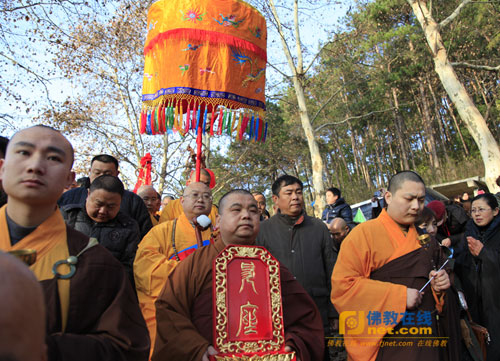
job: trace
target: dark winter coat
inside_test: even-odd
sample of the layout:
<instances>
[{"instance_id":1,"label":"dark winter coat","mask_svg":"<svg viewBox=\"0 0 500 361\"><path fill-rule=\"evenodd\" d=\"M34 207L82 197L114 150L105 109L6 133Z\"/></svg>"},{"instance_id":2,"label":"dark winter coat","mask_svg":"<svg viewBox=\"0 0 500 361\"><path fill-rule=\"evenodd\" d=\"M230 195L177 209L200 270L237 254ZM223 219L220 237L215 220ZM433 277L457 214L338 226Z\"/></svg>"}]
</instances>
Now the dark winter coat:
<instances>
[{"instance_id":1,"label":"dark winter coat","mask_svg":"<svg viewBox=\"0 0 500 361\"><path fill-rule=\"evenodd\" d=\"M141 240L146 235L153 226L151 220L149 213L143 201L139 196L132 192L125 190L122 199L120 211L134 219L139 224ZM57 204L61 207L65 205L73 205L78 204L82 205L84 204L88 194L88 188L79 187L70 190L62 194Z\"/></svg>"},{"instance_id":2,"label":"dark winter coat","mask_svg":"<svg viewBox=\"0 0 500 361\"><path fill-rule=\"evenodd\" d=\"M342 218L348 223L353 223L353 217L351 207L347 204L343 198L339 198L333 205L327 205L322 215L322 220L326 222L326 223L330 223L334 218Z\"/></svg>"},{"instance_id":3,"label":"dark winter coat","mask_svg":"<svg viewBox=\"0 0 500 361\"><path fill-rule=\"evenodd\" d=\"M95 222L88 216L84 205L66 205L61 208L61 212L66 223L73 228L89 237L96 238L100 244L111 252L115 258L123 264L132 283L134 286L133 267L137 247L141 239L137 222L130 217L120 211L114 219L108 222L102 223Z\"/></svg>"},{"instance_id":4,"label":"dark winter coat","mask_svg":"<svg viewBox=\"0 0 500 361\"><path fill-rule=\"evenodd\" d=\"M477 257L473 256L468 249L466 239L463 240L466 246L466 250L457 259L455 265L455 271L461 282L462 287L466 297L470 312L474 321L487 328L490 334L491 342L488 348L487 361L500 360L500 290L499 286L500 282L500 216L496 216L488 226L479 228L472 219L467 223L464 237L471 236L479 240L484 244L483 248Z\"/></svg>"},{"instance_id":5,"label":"dark winter coat","mask_svg":"<svg viewBox=\"0 0 500 361\"><path fill-rule=\"evenodd\" d=\"M279 213L261 223L256 245L263 246L289 270L312 298L320 311L325 328L325 332L329 330L328 318L336 317L336 313L330 300L331 284L331 276L337 255L334 251L331 238L328 229L321 220L304 214L295 220L288 216Z\"/></svg>"}]
</instances>

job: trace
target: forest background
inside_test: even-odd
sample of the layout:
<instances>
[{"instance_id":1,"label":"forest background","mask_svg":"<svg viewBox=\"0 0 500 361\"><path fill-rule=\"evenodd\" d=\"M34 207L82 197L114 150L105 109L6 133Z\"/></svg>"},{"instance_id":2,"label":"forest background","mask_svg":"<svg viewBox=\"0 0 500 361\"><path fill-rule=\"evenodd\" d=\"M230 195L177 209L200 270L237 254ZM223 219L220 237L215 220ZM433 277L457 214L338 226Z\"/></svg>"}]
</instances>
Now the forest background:
<instances>
[{"instance_id":1,"label":"forest background","mask_svg":"<svg viewBox=\"0 0 500 361\"><path fill-rule=\"evenodd\" d=\"M205 139L207 164L217 175L216 199L231 188L244 188L270 195L270 186L275 178L284 173L293 174L304 181L307 205L315 201L311 152L301 119L302 107L307 107L313 137L324 165L321 177L324 188L335 186L341 189L346 200L351 204L372 197L373 191L386 186L388 178L398 170L414 169L430 184L483 175L484 167L479 150L434 70L434 65L424 34L407 0L344 1L304 1L292 0L275 4L281 23L273 15L273 1L250 2L268 17L272 54L268 67L267 114L270 135L265 143L231 142L230 137L213 140ZM136 183L135 170L145 152L153 154L154 186L163 194L181 195L186 176L187 145L193 146L194 139L173 134L162 136L143 136L138 132L147 12L151 1L104 1L34 0L16 1L2 0L0 11L0 132L7 135L28 124L45 123L60 129L78 144L75 169L81 177L87 173L90 157L100 153L114 154L121 162L123 180L130 189ZM435 0L425 3L437 21L444 21L460 7L460 12L440 31L451 63L496 140L500 139L500 1ZM316 27L327 34L325 41L308 43L305 36L297 44L294 23L294 5L298 6L299 26ZM281 48L279 26L287 46L300 44L300 52L291 52L292 62L306 63L299 75L293 73ZM299 76L306 104L298 104L296 88ZM342 7L345 16L332 23L333 12ZM54 92L54 83L62 90Z\"/></svg>"}]
</instances>

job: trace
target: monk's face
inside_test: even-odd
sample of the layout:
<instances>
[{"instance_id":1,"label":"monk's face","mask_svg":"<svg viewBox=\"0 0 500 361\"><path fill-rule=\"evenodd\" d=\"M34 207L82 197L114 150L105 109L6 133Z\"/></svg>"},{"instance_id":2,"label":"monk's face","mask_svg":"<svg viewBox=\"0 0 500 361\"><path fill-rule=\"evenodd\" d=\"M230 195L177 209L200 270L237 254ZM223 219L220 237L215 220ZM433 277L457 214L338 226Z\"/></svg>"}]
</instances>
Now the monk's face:
<instances>
[{"instance_id":1,"label":"monk's face","mask_svg":"<svg viewBox=\"0 0 500 361\"><path fill-rule=\"evenodd\" d=\"M181 202L184 212L188 219L194 218L199 216L203 214L206 215L210 214L212 206L212 194L210 188L204 184L200 182L192 183L185 189L184 195L181 198Z\"/></svg>"},{"instance_id":2,"label":"monk's face","mask_svg":"<svg viewBox=\"0 0 500 361\"><path fill-rule=\"evenodd\" d=\"M90 191L86 201L86 210L89 217L94 221L98 223L104 223L110 221L116 217L120 209L122 196L118 193L110 192L103 189L96 189L91 192Z\"/></svg>"},{"instance_id":3,"label":"monk's face","mask_svg":"<svg viewBox=\"0 0 500 361\"><path fill-rule=\"evenodd\" d=\"M42 127L32 127L16 133L9 143L5 159L0 161L0 177L5 191L10 199L34 206L41 205L55 204L65 188L70 186L74 179L74 174L71 170L73 159L73 151L71 145L66 138L56 131Z\"/></svg>"},{"instance_id":4,"label":"monk's face","mask_svg":"<svg viewBox=\"0 0 500 361\"><path fill-rule=\"evenodd\" d=\"M146 207L150 213L154 213L159 209L158 204L158 196L156 192L153 188L148 187L139 193L139 195L145 203Z\"/></svg>"},{"instance_id":5,"label":"monk's face","mask_svg":"<svg viewBox=\"0 0 500 361\"><path fill-rule=\"evenodd\" d=\"M202 172L200 172L200 181L198 182L205 184L208 188L210 185L211 179L209 175ZM187 185L191 184L195 182L196 182L196 172L193 171L187 183Z\"/></svg>"},{"instance_id":6,"label":"monk's face","mask_svg":"<svg viewBox=\"0 0 500 361\"><path fill-rule=\"evenodd\" d=\"M414 223L423 209L425 198L425 189L424 184L407 180L393 193L388 191L385 195L385 199L387 204L387 212L392 219L401 226L406 227Z\"/></svg>"},{"instance_id":7,"label":"monk's face","mask_svg":"<svg viewBox=\"0 0 500 361\"><path fill-rule=\"evenodd\" d=\"M260 215L257 203L251 194L245 194L235 193L227 196L223 206L219 211L217 222L223 242L227 245L233 244L248 245L253 245L258 234L260 226Z\"/></svg>"}]
</instances>

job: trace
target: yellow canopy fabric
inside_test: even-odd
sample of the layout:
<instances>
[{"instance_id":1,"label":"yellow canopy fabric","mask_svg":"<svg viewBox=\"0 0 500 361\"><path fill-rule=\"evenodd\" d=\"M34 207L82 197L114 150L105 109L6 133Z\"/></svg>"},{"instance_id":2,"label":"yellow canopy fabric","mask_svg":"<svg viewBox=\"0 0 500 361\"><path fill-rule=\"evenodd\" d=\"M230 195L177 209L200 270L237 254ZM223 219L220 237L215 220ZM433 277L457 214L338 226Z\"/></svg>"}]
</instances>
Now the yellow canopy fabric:
<instances>
[{"instance_id":1,"label":"yellow canopy fabric","mask_svg":"<svg viewBox=\"0 0 500 361\"><path fill-rule=\"evenodd\" d=\"M143 110L141 116L141 133L162 134L170 128L184 134L204 123L203 129L210 129L210 135L234 134L241 139L245 130L253 140L264 140L266 131L264 119L265 105L265 83L267 31L264 17L254 8L240 0L159 0L152 5L148 14L148 32L145 47L145 66L143 84ZM210 117L211 123L205 124ZM235 114L235 109L242 109Z\"/></svg>"}]
</instances>

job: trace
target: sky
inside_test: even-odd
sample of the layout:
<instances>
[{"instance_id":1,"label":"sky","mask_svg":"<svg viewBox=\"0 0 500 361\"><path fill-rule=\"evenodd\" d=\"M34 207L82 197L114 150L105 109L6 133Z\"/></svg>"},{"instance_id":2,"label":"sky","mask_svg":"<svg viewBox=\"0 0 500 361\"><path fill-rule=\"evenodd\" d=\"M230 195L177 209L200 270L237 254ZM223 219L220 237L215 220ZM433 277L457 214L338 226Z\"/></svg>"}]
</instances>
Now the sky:
<instances>
[{"instance_id":1,"label":"sky","mask_svg":"<svg viewBox=\"0 0 500 361\"><path fill-rule=\"evenodd\" d=\"M344 1L340 4L326 1L310 1L310 3L300 2L306 6L299 11L301 37L304 50L304 65L308 64L321 46L327 41L343 16L352 4L352 1ZM49 101L58 102L77 95L79 90L75 88L55 70L52 74L46 76L49 81L46 90L39 81L33 83L34 77L0 56L0 79L8 84L11 79L17 82L9 88L22 95L24 102L29 103L48 104ZM44 47L42 42L35 43L30 51L24 51L22 47L27 35L26 29L30 24L30 20L19 20L9 29L10 33L6 41L0 42L0 52L6 54L10 51L7 46L11 46L15 53L26 55L19 62L25 66L36 68L36 64L51 63L52 57ZM37 112L36 106L25 105L21 102L17 102L10 100L0 102L0 114L10 114L13 118L7 118L11 124L6 125L0 117L0 131L3 136L11 136L15 130L34 124L33 119ZM290 70L283 52L280 39L273 25L268 21L268 62L285 74L290 74ZM269 99L273 99L286 88L287 84L279 73L272 67L268 65L266 73L267 82L266 91ZM289 27L290 10L282 5L291 1L277 1L278 12L285 27ZM216 145L220 145L223 151L227 150L227 140L223 138L212 142ZM293 39L288 43L295 56L295 44ZM6 93L2 92L0 98L6 98ZM68 138L74 143L78 143L77 139ZM17 104L20 109L15 109Z\"/></svg>"}]
</instances>

